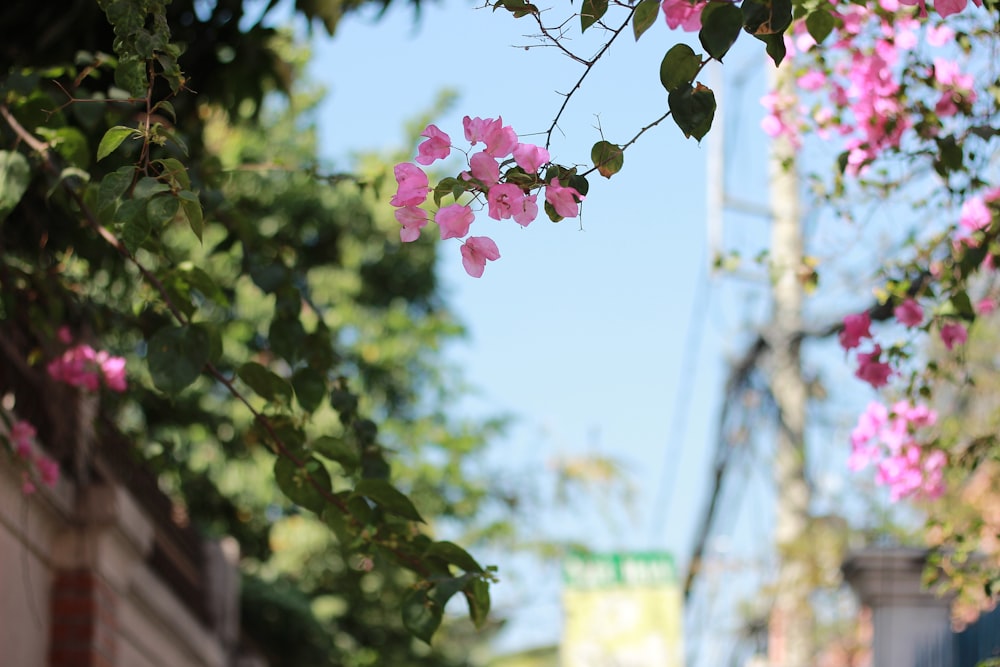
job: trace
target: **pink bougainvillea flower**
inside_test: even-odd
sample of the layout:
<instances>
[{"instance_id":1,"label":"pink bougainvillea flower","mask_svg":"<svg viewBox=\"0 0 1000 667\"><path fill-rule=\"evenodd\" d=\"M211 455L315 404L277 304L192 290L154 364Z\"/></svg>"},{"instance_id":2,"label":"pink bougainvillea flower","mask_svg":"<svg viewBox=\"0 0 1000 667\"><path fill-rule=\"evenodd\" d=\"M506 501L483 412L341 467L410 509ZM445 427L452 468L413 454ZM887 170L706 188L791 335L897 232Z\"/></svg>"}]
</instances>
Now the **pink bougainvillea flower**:
<instances>
[{"instance_id":1,"label":"pink bougainvillea flower","mask_svg":"<svg viewBox=\"0 0 1000 667\"><path fill-rule=\"evenodd\" d=\"M486 144L486 152L497 158L501 158L511 154L511 153L518 144L518 139L516 134L511 126L502 126L502 116L485 128L483 139Z\"/></svg>"},{"instance_id":2,"label":"pink bougainvillea flower","mask_svg":"<svg viewBox=\"0 0 1000 667\"><path fill-rule=\"evenodd\" d=\"M888 383L888 378L892 375L892 370L888 363L880 361L882 350L880 346L876 344L871 352L867 353L859 353L858 358L859 366L855 375L860 379L869 383L872 387L877 388L884 386Z\"/></svg>"},{"instance_id":3,"label":"pink bougainvillea flower","mask_svg":"<svg viewBox=\"0 0 1000 667\"><path fill-rule=\"evenodd\" d=\"M524 210L523 200L525 196L520 187L511 183L503 183L491 187L487 195L489 210L488 215L492 218L497 220L508 219Z\"/></svg>"},{"instance_id":4,"label":"pink bougainvillea flower","mask_svg":"<svg viewBox=\"0 0 1000 667\"><path fill-rule=\"evenodd\" d=\"M40 454L34 462L42 482L52 488L58 481L60 473L59 465L52 459Z\"/></svg>"},{"instance_id":5,"label":"pink bougainvillea flower","mask_svg":"<svg viewBox=\"0 0 1000 667\"><path fill-rule=\"evenodd\" d=\"M986 297L976 302L975 307L976 313L980 315L988 315L995 311L997 307L997 303L993 298Z\"/></svg>"},{"instance_id":6,"label":"pink bougainvillea flower","mask_svg":"<svg viewBox=\"0 0 1000 667\"><path fill-rule=\"evenodd\" d=\"M472 210L467 206L455 203L439 209L435 216L435 220L440 229L440 237L442 240L450 238L460 238L466 236L473 221L475 216Z\"/></svg>"},{"instance_id":7,"label":"pink bougainvillea flower","mask_svg":"<svg viewBox=\"0 0 1000 667\"><path fill-rule=\"evenodd\" d=\"M967 342L968 334L966 327L959 323L949 323L941 326L940 335L942 341L948 350L952 350L955 345L961 345Z\"/></svg>"},{"instance_id":8,"label":"pink bougainvillea flower","mask_svg":"<svg viewBox=\"0 0 1000 667\"><path fill-rule=\"evenodd\" d=\"M962 11L967 6L967 0L934 0L934 6L939 15L943 18Z\"/></svg>"},{"instance_id":9,"label":"pink bougainvillea flower","mask_svg":"<svg viewBox=\"0 0 1000 667\"><path fill-rule=\"evenodd\" d=\"M517 223L523 227L527 226L536 219L538 212L537 199L537 195L529 195L522 198L520 210L515 210L512 217Z\"/></svg>"},{"instance_id":10,"label":"pink bougainvillea flower","mask_svg":"<svg viewBox=\"0 0 1000 667\"><path fill-rule=\"evenodd\" d=\"M402 242L411 242L415 241L419 238L421 229L429 222L425 211L415 206L406 206L396 210L394 214L396 219L403 226L400 230L400 238Z\"/></svg>"},{"instance_id":11,"label":"pink bougainvillea flower","mask_svg":"<svg viewBox=\"0 0 1000 667\"><path fill-rule=\"evenodd\" d=\"M96 351L88 345L78 345L64 352L61 357L51 360L47 366L47 371L54 380L91 391L98 391L100 383L100 369Z\"/></svg>"},{"instance_id":12,"label":"pink bougainvillea flower","mask_svg":"<svg viewBox=\"0 0 1000 667\"><path fill-rule=\"evenodd\" d=\"M475 153L469 160L471 176L481 181L489 188L498 183L500 177L498 160L486 151Z\"/></svg>"},{"instance_id":13,"label":"pink bougainvillea flower","mask_svg":"<svg viewBox=\"0 0 1000 667\"><path fill-rule=\"evenodd\" d=\"M11 445L17 456L23 459L30 459L32 455L36 435L36 431L33 425L27 421L19 420L12 425L9 433Z\"/></svg>"},{"instance_id":14,"label":"pink bougainvillea flower","mask_svg":"<svg viewBox=\"0 0 1000 667\"><path fill-rule=\"evenodd\" d=\"M959 223L961 226L970 231L975 231L987 228L992 222L992 214L990 210L986 205L982 197L978 196L974 196L964 202L961 208Z\"/></svg>"},{"instance_id":15,"label":"pink bougainvillea flower","mask_svg":"<svg viewBox=\"0 0 1000 667\"><path fill-rule=\"evenodd\" d=\"M418 146L418 155L414 161L424 165L428 165L438 159L444 159L450 154L451 144L450 137L433 124L427 126L420 136L428 138Z\"/></svg>"},{"instance_id":16,"label":"pink bougainvillea flower","mask_svg":"<svg viewBox=\"0 0 1000 667\"><path fill-rule=\"evenodd\" d=\"M499 259L500 253L494 241L488 237L469 237L461 247L464 268L470 276L477 278L482 277L486 262Z\"/></svg>"},{"instance_id":17,"label":"pink bougainvillea flower","mask_svg":"<svg viewBox=\"0 0 1000 667\"><path fill-rule=\"evenodd\" d=\"M414 164L410 163L401 163L394 166L394 174L398 184L398 189L390 203L395 207L418 206L425 201L430 190L426 173Z\"/></svg>"},{"instance_id":18,"label":"pink bougainvillea flower","mask_svg":"<svg viewBox=\"0 0 1000 667\"><path fill-rule=\"evenodd\" d=\"M922 308L917 301L911 298L904 301L894 308L894 315L899 322L908 327L914 327L919 326L922 322L924 313Z\"/></svg>"},{"instance_id":19,"label":"pink bougainvillea flower","mask_svg":"<svg viewBox=\"0 0 1000 667\"><path fill-rule=\"evenodd\" d=\"M579 202L585 199L575 188L562 186L559 182L559 178L554 178L550 184L546 187L545 199L555 210L557 214L565 218L569 218L576 217L579 213Z\"/></svg>"},{"instance_id":20,"label":"pink bougainvillea flower","mask_svg":"<svg viewBox=\"0 0 1000 667\"><path fill-rule=\"evenodd\" d=\"M686 32L697 32L702 28L700 19L701 13L707 3L703 1L694 3L684 0L663 0L661 8L668 27L673 30L679 27Z\"/></svg>"},{"instance_id":21,"label":"pink bougainvillea flower","mask_svg":"<svg viewBox=\"0 0 1000 667\"><path fill-rule=\"evenodd\" d=\"M127 390L127 377L125 372L126 360L122 357L111 356L105 350L97 353L96 359L100 367L103 377L105 385L113 391L121 393Z\"/></svg>"},{"instance_id":22,"label":"pink bougainvillea flower","mask_svg":"<svg viewBox=\"0 0 1000 667\"><path fill-rule=\"evenodd\" d=\"M925 38L928 44L935 47L941 47L948 43L954 38L955 34L951 28L945 25L936 26L928 25L926 31Z\"/></svg>"},{"instance_id":23,"label":"pink bougainvillea flower","mask_svg":"<svg viewBox=\"0 0 1000 667\"><path fill-rule=\"evenodd\" d=\"M815 91L824 87L827 81L827 77L825 73L819 70L811 70L797 78L797 85L804 90L811 91Z\"/></svg>"},{"instance_id":24,"label":"pink bougainvillea flower","mask_svg":"<svg viewBox=\"0 0 1000 667\"><path fill-rule=\"evenodd\" d=\"M496 119L483 119L478 117L472 118L466 115L463 119L463 126L465 138L474 146L480 141L485 141L485 135L488 128L491 124L496 122Z\"/></svg>"},{"instance_id":25,"label":"pink bougainvillea flower","mask_svg":"<svg viewBox=\"0 0 1000 667\"><path fill-rule=\"evenodd\" d=\"M532 144L518 143L513 150L513 156L517 165L521 167L526 173L536 173L542 165L548 163L550 159L550 154L545 148Z\"/></svg>"},{"instance_id":26,"label":"pink bougainvillea flower","mask_svg":"<svg viewBox=\"0 0 1000 667\"><path fill-rule=\"evenodd\" d=\"M839 343L846 351L859 346L862 338L871 338L870 328L871 322L869 314L866 312L849 315L844 318L844 326L839 335Z\"/></svg>"}]
</instances>

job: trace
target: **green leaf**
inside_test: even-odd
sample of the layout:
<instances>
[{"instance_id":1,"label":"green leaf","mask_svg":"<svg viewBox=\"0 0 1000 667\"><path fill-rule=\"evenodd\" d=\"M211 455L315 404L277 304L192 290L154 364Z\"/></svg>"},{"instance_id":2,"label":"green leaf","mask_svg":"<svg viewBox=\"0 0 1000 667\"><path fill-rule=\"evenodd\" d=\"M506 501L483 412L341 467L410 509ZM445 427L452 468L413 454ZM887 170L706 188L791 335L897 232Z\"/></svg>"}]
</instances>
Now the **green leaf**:
<instances>
[{"instance_id":1,"label":"green leaf","mask_svg":"<svg viewBox=\"0 0 1000 667\"><path fill-rule=\"evenodd\" d=\"M169 194L163 194L150 199L146 207L146 215L151 225L165 226L172 221L176 216L180 207L180 201L175 197Z\"/></svg>"},{"instance_id":2,"label":"green leaf","mask_svg":"<svg viewBox=\"0 0 1000 667\"><path fill-rule=\"evenodd\" d=\"M114 221L121 226L120 235L121 241L130 253L134 254L150 235L151 226L146 213L147 199L127 199L121 203L114 215Z\"/></svg>"},{"instance_id":3,"label":"green leaf","mask_svg":"<svg viewBox=\"0 0 1000 667\"><path fill-rule=\"evenodd\" d=\"M326 378L320 373L309 367L305 367L296 371L293 375L291 381L297 400L304 410L311 412L315 411L323 401L326 394Z\"/></svg>"},{"instance_id":4,"label":"green leaf","mask_svg":"<svg viewBox=\"0 0 1000 667\"><path fill-rule=\"evenodd\" d=\"M290 404L293 391L288 382L261 364L254 362L245 362L237 371L237 375L252 389L260 396L270 401L279 400L286 404Z\"/></svg>"},{"instance_id":5,"label":"green leaf","mask_svg":"<svg viewBox=\"0 0 1000 667\"><path fill-rule=\"evenodd\" d=\"M402 602L402 618L404 626L411 634L428 644L441 623L443 615L443 607L428 597L427 591L421 588L413 590L405 596Z\"/></svg>"},{"instance_id":6,"label":"green leaf","mask_svg":"<svg viewBox=\"0 0 1000 667\"><path fill-rule=\"evenodd\" d=\"M155 178L149 177L142 177L136 184L132 192L132 196L136 199L147 199L161 193L166 193L170 191L168 186Z\"/></svg>"},{"instance_id":7,"label":"green leaf","mask_svg":"<svg viewBox=\"0 0 1000 667\"><path fill-rule=\"evenodd\" d=\"M735 42L743 27L743 13L738 7L729 2L709 2L705 7L701 15L702 26L699 32L699 40L710 56L721 62L724 56Z\"/></svg>"},{"instance_id":8,"label":"green leaf","mask_svg":"<svg viewBox=\"0 0 1000 667\"><path fill-rule=\"evenodd\" d=\"M59 128L37 128L38 134L44 138L65 161L71 165L83 168L88 168L90 164L90 150L85 135L76 127L61 127Z\"/></svg>"},{"instance_id":9,"label":"green leaf","mask_svg":"<svg viewBox=\"0 0 1000 667\"><path fill-rule=\"evenodd\" d=\"M484 572L483 568L477 562L465 549L449 541L442 541L431 544L425 552L425 557L431 557L440 559L448 563L456 566L467 572L480 573Z\"/></svg>"},{"instance_id":10,"label":"green leaf","mask_svg":"<svg viewBox=\"0 0 1000 667\"><path fill-rule=\"evenodd\" d=\"M470 617L477 629L482 628L487 619L491 604L488 582L477 577L470 580L463 591L467 601L469 610Z\"/></svg>"},{"instance_id":11,"label":"green leaf","mask_svg":"<svg viewBox=\"0 0 1000 667\"><path fill-rule=\"evenodd\" d=\"M609 6L609 0L583 0L581 12L581 31L584 32L592 25L601 19L607 11Z\"/></svg>"},{"instance_id":12,"label":"green leaf","mask_svg":"<svg viewBox=\"0 0 1000 667\"><path fill-rule=\"evenodd\" d=\"M153 164L158 165L161 169L161 177L166 178L169 183L171 183L174 189L185 190L190 188L190 178L186 167L178 160L174 158L166 158L162 159L153 160Z\"/></svg>"},{"instance_id":13,"label":"green leaf","mask_svg":"<svg viewBox=\"0 0 1000 667\"><path fill-rule=\"evenodd\" d=\"M106 221L110 221L121 202L121 199L132 184L136 171L134 166L124 166L108 174L101 180L97 197L98 212Z\"/></svg>"},{"instance_id":14,"label":"green leaf","mask_svg":"<svg viewBox=\"0 0 1000 667\"><path fill-rule=\"evenodd\" d=\"M660 6L659 0L642 0L637 7L633 15L633 29L634 37L636 41L655 23L659 12Z\"/></svg>"},{"instance_id":15,"label":"green leaf","mask_svg":"<svg viewBox=\"0 0 1000 667\"><path fill-rule=\"evenodd\" d=\"M357 446L343 438L338 438L330 436L322 436L311 443L312 450L328 459L338 463L349 473L357 469L360 462L360 457Z\"/></svg>"},{"instance_id":16,"label":"green leaf","mask_svg":"<svg viewBox=\"0 0 1000 667\"><path fill-rule=\"evenodd\" d=\"M410 499L384 479L369 479L361 479L356 486L352 495L356 497L362 496L375 503L386 512L414 521L420 522L424 521Z\"/></svg>"},{"instance_id":17,"label":"green leaf","mask_svg":"<svg viewBox=\"0 0 1000 667\"><path fill-rule=\"evenodd\" d=\"M772 35L781 35L792 22L792 0L745 0L740 7L744 17L744 29L751 34L759 38ZM770 41L762 39L769 46L768 53L771 54Z\"/></svg>"},{"instance_id":18,"label":"green leaf","mask_svg":"<svg viewBox=\"0 0 1000 667\"><path fill-rule=\"evenodd\" d=\"M187 190L182 190L178 195L183 212L189 223L191 229L199 240L202 241L203 235L203 210L198 196L194 193Z\"/></svg>"},{"instance_id":19,"label":"green leaf","mask_svg":"<svg viewBox=\"0 0 1000 667\"><path fill-rule=\"evenodd\" d=\"M702 65L701 56L697 54L686 44L677 44L668 51L661 62L660 71L660 81L668 93L686 86L689 88Z\"/></svg>"},{"instance_id":20,"label":"green leaf","mask_svg":"<svg viewBox=\"0 0 1000 667\"><path fill-rule=\"evenodd\" d=\"M331 493L332 483L328 472L321 462L314 458L307 459L301 467L285 456L278 456L275 462L274 471L276 483L283 493L295 504L319 514L323 513L328 504L326 495Z\"/></svg>"},{"instance_id":21,"label":"green leaf","mask_svg":"<svg viewBox=\"0 0 1000 667\"><path fill-rule=\"evenodd\" d=\"M272 351L286 360L293 363L298 360L303 352L303 343L306 334L300 319L283 317L274 319L269 328L269 344Z\"/></svg>"},{"instance_id":22,"label":"green leaf","mask_svg":"<svg viewBox=\"0 0 1000 667\"><path fill-rule=\"evenodd\" d=\"M185 327L168 327L160 330L151 337L147 344L147 361L154 386L164 392L170 394L178 393L197 379L210 355L211 341L205 329L183 326Z\"/></svg>"},{"instance_id":23,"label":"green leaf","mask_svg":"<svg viewBox=\"0 0 1000 667\"><path fill-rule=\"evenodd\" d=\"M528 3L524 0L498 0L493 6L494 12L501 7L512 13L515 18L520 18L527 15L540 13L538 9L535 5Z\"/></svg>"},{"instance_id":24,"label":"green leaf","mask_svg":"<svg viewBox=\"0 0 1000 667\"><path fill-rule=\"evenodd\" d=\"M780 65L786 54L786 49L783 34L764 34L762 35L755 35L756 38L765 43L766 47L766 52L771 58L776 66Z\"/></svg>"},{"instance_id":25,"label":"green leaf","mask_svg":"<svg viewBox=\"0 0 1000 667\"><path fill-rule=\"evenodd\" d=\"M835 26L835 20L831 12L827 9L823 8L819 8L809 13L805 21L808 32L818 44L822 43L829 35Z\"/></svg>"},{"instance_id":26,"label":"green leaf","mask_svg":"<svg viewBox=\"0 0 1000 667\"><path fill-rule=\"evenodd\" d=\"M344 513L338 508L332 505L322 509L321 518L326 525L332 529L338 541L342 545L347 545L351 543L355 536L355 531L347 519ZM335 494L339 499L344 500L343 494Z\"/></svg>"},{"instance_id":27,"label":"green leaf","mask_svg":"<svg viewBox=\"0 0 1000 667\"><path fill-rule=\"evenodd\" d=\"M29 164L27 160L21 153L14 151L0 151L0 221L4 220L17 205L23 196L30 182L31 177Z\"/></svg>"},{"instance_id":28,"label":"green leaf","mask_svg":"<svg viewBox=\"0 0 1000 667\"><path fill-rule=\"evenodd\" d=\"M623 166L623 149L616 145L606 141L599 141L592 147L591 158L599 173L604 177L609 178L614 174L619 172Z\"/></svg>"},{"instance_id":29,"label":"green leaf","mask_svg":"<svg viewBox=\"0 0 1000 667\"><path fill-rule=\"evenodd\" d=\"M705 136L711 127L716 107L715 99L712 90L698 83L696 87L689 86L672 91L668 97L668 103L674 119L686 137L693 137L699 141Z\"/></svg>"},{"instance_id":30,"label":"green leaf","mask_svg":"<svg viewBox=\"0 0 1000 667\"><path fill-rule=\"evenodd\" d=\"M107 131L103 136L99 144L97 152L97 160L99 161L111 154L115 150L130 136L141 136L135 129L123 126L114 126Z\"/></svg>"},{"instance_id":31,"label":"green leaf","mask_svg":"<svg viewBox=\"0 0 1000 667\"><path fill-rule=\"evenodd\" d=\"M970 321L975 319L975 310L972 304L968 293L964 291L959 291L951 297L950 302L957 314L962 318Z\"/></svg>"}]
</instances>

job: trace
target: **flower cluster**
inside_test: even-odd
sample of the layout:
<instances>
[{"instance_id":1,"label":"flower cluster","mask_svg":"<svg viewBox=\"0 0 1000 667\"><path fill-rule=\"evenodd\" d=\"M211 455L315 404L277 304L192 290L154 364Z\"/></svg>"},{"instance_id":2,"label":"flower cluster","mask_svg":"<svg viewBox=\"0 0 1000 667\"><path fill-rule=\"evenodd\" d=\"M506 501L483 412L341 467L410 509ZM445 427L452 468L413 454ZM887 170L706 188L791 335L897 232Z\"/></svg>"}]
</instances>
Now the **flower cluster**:
<instances>
[{"instance_id":1,"label":"flower cluster","mask_svg":"<svg viewBox=\"0 0 1000 667\"><path fill-rule=\"evenodd\" d=\"M391 200L397 221L401 224L400 237L403 242L414 242L431 219L422 207L432 192L439 207L432 218L439 228L441 239L463 239L461 252L464 269L473 277L481 277L487 261L494 261L500 257L496 243L487 236L467 236L476 215L470 203L478 201L480 209L485 206L489 217L498 220L510 219L525 228L538 216L539 205L536 190L545 189L544 199L549 215L555 219L577 217L583 194L567 182L568 170L555 170L544 177L538 172L551 162L548 150L537 145L520 142L512 127L503 125L502 118L489 119L467 117L463 119L464 136L474 148L482 142L484 148L468 156L468 170L462 171L457 178L446 178L432 190L426 172L414 163L399 163L393 169L398 188ZM426 138L418 147L417 164L428 165L451 154L451 137L434 125L429 125L421 135ZM455 203L441 207L440 199L448 194L454 197ZM463 195L471 195L470 201Z\"/></svg>"},{"instance_id":2,"label":"flower cluster","mask_svg":"<svg viewBox=\"0 0 1000 667\"><path fill-rule=\"evenodd\" d=\"M893 502L910 497L938 498L944 491L942 472L947 460L945 452L939 449L922 447L917 440L918 431L934 426L937 414L922 403L915 405L904 401L894 404L891 409L878 402L871 403L860 417L851 434L852 452L847 464L851 470L858 471L873 463L876 467L876 483L889 488L890 498Z\"/></svg>"},{"instance_id":3,"label":"flower cluster","mask_svg":"<svg viewBox=\"0 0 1000 667\"><path fill-rule=\"evenodd\" d=\"M60 470L58 464L53 460L40 452L36 440L36 429L28 422L20 420L11 424L7 438L9 447L16 460L22 467L21 475L22 479L21 487L23 495L29 495L37 491L36 482L40 481L51 488L58 482Z\"/></svg>"},{"instance_id":4,"label":"flower cluster","mask_svg":"<svg viewBox=\"0 0 1000 667\"><path fill-rule=\"evenodd\" d=\"M922 139L931 139L940 132L940 120L970 110L976 99L972 76L962 72L958 62L938 56L928 68L915 68L904 58L922 44L936 49L954 40L955 32L948 26L920 20L902 5L916 5L918 0L880 0L875 6L848 4L838 6L839 27L835 31L835 41L831 47L813 51L821 59L817 66L805 64L797 81L800 90L820 96L810 110L793 99L780 99L772 92L760 100L767 112L761 126L769 136L787 135L798 147L800 133L811 125L821 137L841 136L844 142L844 170L849 175L859 175L881 155L899 149L908 131L917 130ZM784 37L788 56L810 52L817 44L800 20ZM939 98L930 109L912 103L914 85L924 87ZM940 18L964 9L967 0L939 0L935 4ZM921 16L926 17L923 0L919 0Z\"/></svg>"},{"instance_id":5,"label":"flower cluster","mask_svg":"<svg viewBox=\"0 0 1000 667\"><path fill-rule=\"evenodd\" d=\"M69 348L59 357L49 362L46 370L52 378L70 385L92 391L97 391L102 383L110 389L117 392L124 392L127 388L124 358L112 356L105 351L97 351L87 344L79 344ZM59 339L67 345L73 341L67 328L63 327L59 332Z\"/></svg>"}]
</instances>

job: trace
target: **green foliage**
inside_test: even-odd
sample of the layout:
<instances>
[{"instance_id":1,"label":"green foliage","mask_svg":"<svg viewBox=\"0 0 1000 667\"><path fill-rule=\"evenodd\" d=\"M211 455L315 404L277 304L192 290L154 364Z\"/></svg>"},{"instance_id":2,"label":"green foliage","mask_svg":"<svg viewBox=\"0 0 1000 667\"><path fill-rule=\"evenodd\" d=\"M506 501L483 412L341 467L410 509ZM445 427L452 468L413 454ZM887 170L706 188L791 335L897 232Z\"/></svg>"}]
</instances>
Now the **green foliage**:
<instances>
[{"instance_id":1,"label":"green foliage","mask_svg":"<svg viewBox=\"0 0 1000 667\"><path fill-rule=\"evenodd\" d=\"M391 160L371 159L356 178L327 178L317 165L312 133L304 130L300 95L262 105L267 92L289 90L296 61L264 59L256 71L238 58L222 63L214 51L295 53L277 32L257 27L234 34L243 3L219 2L233 20L208 27L183 2L105 0L96 16L85 3L55 2L79 15L79 43L90 51L47 67L64 53L14 39L6 52L20 63L2 82L0 134L0 200L3 274L1 337L22 355L20 363L41 376L58 327L65 324L128 358L129 392L102 401L102 420L132 439L197 525L210 533L236 536L250 577L247 625L267 655L311 665L459 665L467 663L467 643L419 649L405 631L402 601L417 591L438 606L419 636L456 625L437 612L459 591L466 597L474 625L484 625L493 573L456 544L431 540L432 524L447 519L453 535L471 529L484 506L511 497L497 482L469 472L465 461L477 455L496 426L453 422L444 415L453 384L439 364L442 342L461 333L437 293L434 244L423 240L403 254L389 241L399 227L372 187L391 174ZM333 27L341 12L359 3L316 2L302 12ZM35 16L7 7L0 14L33 26ZM175 27L192 38L184 54L168 32ZM307 542L281 542L288 530L309 536ZM184 88L188 76L200 83L197 97ZM264 629L288 620L281 636Z\"/></svg>"},{"instance_id":2,"label":"green foliage","mask_svg":"<svg viewBox=\"0 0 1000 667\"><path fill-rule=\"evenodd\" d=\"M716 107L714 93L708 88L699 83L693 87L689 85L675 89L669 93L668 102L673 118L687 138L693 136L698 141L710 130Z\"/></svg>"},{"instance_id":3,"label":"green foliage","mask_svg":"<svg viewBox=\"0 0 1000 667\"><path fill-rule=\"evenodd\" d=\"M591 158L599 173L604 177L609 178L614 174L619 172L623 168L624 154L622 148L607 141L600 141L593 146L591 153Z\"/></svg>"},{"instance_id":4,"label":"green foliage","mask_svg":"<svg viewBox=\"0 0 1000 667\"><path fill-rule=\"evenodd\" d=\"M683 87L691 85L703 66L702 57L698 55L686 44L677 44L670 48L662 60L660 68L660 80L664 88L670 93Z\"/></svg>"},{"instance_id":5,"label":"green foliage","mask_svg":"<svg viewBox=\"0 0 1000 667\"><path fill-rule=\"evenodd\" d=\"M654 24L659 14L660 8L660 2L657 0L642 0L636 7L633 19L633 32L636 42Z\"/></svg>"},{"instance_id":6,"label":"green foliage","mask_svg":"<svg viewBox=\"0 0 1000 667\"><path fill-rule=\"evenodd\" d=\"M740 8L729 2L709 2L701 13L702 27L699 33L699 39L702 45L712 58L721 61L740 34L743 24L743 14Z\"/></svg>"}]
</instances>

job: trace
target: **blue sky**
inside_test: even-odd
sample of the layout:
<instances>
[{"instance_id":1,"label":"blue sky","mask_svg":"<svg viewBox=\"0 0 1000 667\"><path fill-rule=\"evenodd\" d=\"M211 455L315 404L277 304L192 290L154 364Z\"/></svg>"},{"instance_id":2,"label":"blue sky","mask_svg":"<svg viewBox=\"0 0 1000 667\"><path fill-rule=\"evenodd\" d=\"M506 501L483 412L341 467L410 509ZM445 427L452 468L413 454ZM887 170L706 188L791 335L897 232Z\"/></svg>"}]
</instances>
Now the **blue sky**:
<instances>
[{"instance_id":1,"label":"blue sky","mask_svg":"<svg viewBox=\"0 0 1000 667\"><path fill-rule=\"evenodd\" d=\"M444 249L441 268L452 305L470 329L470 341L452 352L470 384L479 388L481 409L512 414L517 423L499 447L504 458L542 470L553 458L593 452L621 460L637 492L630 516L617 524L598 514L536 528L547 536L577 539L603 551L660 548L674 552L683 564L701 511L725 355L739 352L735 334L747 313L742 305L719 303L718 291L704 287L709 275L705 219L705 146L686 139L669 120L648 133L626 153L624 170L610 181L594 176L580 222L538 220L526 229L480 216L472 232L494 237L503 256L478 281L464 274L457 245ZM436 123L460 141L462 116L501 116L523 136L545 130L582 68L551 49L525 49L533 23L458 2L426 6L417 28L408 9L397 8L377 22L372 16L347 18L333 40L316 40L312 76L329 90L318 118L323 156L340 163L356 152L401 146L405 140L404 123L431 105L441 89L456 90L459 102ZM637 45L628 34L590 74L581 94L573 99L552 145L553 159L566 164L586 162L601 125L606 139L620 144L665 111L666 96L658 80L659 59L676 38L659 20ZM520 610L505 645L524 646L558 641L558 573L548 571L542 591L526 597L518 585L527 583L515 563L498 563L510 589L497 594ZM575 25L569 32L586 53Z\"/></svg>"},{"instance_id":2,"label":"blue sky","mask_svg":"<svg viewBox=\"0 0 1000 667\"><path fill-rule=\"evenodd\" d=\"M542 217L527 228L479 216L472 233L494 237L502 255L477 281L462 270L457 240L443 249L441 270L451 304L470 330L469 342L452 350L452 358L480 395L464 409L515 416L510 434L496 445L496 456L523 468L543 471L554 458L594 453L619 459L637 490L633 505L603 513L592 505L576 513L562 513L525 532L582 541L599 550L665 549L674 553L684 571L707 488L726 359L737 356L767 306L765 284L718 277L708 270L705 185L708 144L686 140L669 118L626 152L624 170L609 181L594 175L581 219L552 224ZM409 8L397 7L376 21L374 12L346 18L334 39L315 39L312 77L329 91L318 117L323 157L344 168L353 153L404 146L404 124L432 105L441 89L453 89L459 96L457 104L435 121L457 143L462 140L461 116L501 117L527 141L547 128L582 67L550 48L530 48L533 22L457 1L426 5L416 26ZM699 48L693 36L670 32L660 18L638 44L624 34L573 98L552 144L553 160L565 164L588 162L591 145L602 138L621 144L666 110L666 96L657 78L660 59L679 37ZM766 141L758 129L762 75L759 45L741 43L727 61L725 99L727 194L765 206ZM514 615L501 646L511 648L555 643L559 632L559 571L538 571L515 556L500 554L499 605ZM766 245L767 225L759 216L729 211L725 218L725 244L750 256ZM759 483L743 496L743 508L729 519L759 537L769 530L770 498ZM596 42L581 39L575 20L566 43L589 56ZM841 471L847 447L829 448L820 463ZM758 460L748 475L767 478L767 462ZM731 544L739 533L735 525L724 529Z\"/></svg>"}]
</instances>

